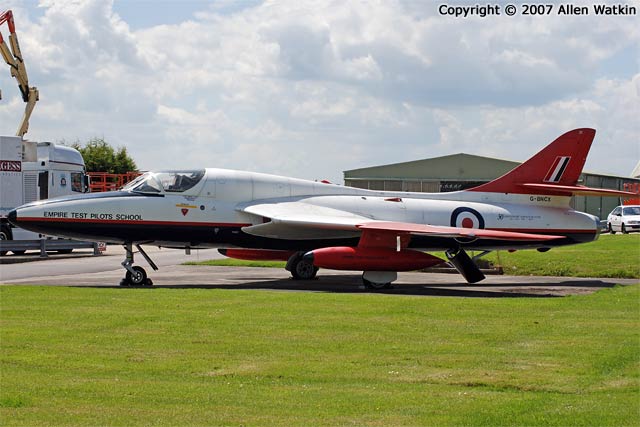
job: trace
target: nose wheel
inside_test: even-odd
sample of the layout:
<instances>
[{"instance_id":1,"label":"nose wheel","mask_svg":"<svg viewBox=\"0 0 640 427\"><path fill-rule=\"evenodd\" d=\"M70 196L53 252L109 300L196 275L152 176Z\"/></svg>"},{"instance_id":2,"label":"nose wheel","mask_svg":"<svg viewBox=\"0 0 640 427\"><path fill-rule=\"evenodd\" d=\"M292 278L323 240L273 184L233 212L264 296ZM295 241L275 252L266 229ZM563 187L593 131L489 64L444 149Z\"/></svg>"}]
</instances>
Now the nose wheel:
<instances>
[{"instance_id":1,"label":"nose wheel","mask_svg":"<svg viewBox=\"0 0 640 427\"><path fill-rule=\"evenodd\" d=\"M153 284L152 280L147 275L145 269L139 266L133 266L134 258L134 254L131 242L123 245L126 253L125 259L122 264L126 271L125 277L120 282L120 286L131 286L135 287L148 286L152 286ZM136 247L140 253L154 270L159 270L156 265L148 256L140 246L141 245L136 245Z\"/></svg>"},{"instance_id":2,"label":"nose wheel","mask_svg":"<svg viewBox=\"0 0 640 427\"><path fill-rule=\"evenodd\" d=\"M121 279L130 286L152 286L152 281L147 276L146 272L143 267L137 266L132 266L133 273L129 271L127 271L124 279Z\"/></svg>"}]
</instances>

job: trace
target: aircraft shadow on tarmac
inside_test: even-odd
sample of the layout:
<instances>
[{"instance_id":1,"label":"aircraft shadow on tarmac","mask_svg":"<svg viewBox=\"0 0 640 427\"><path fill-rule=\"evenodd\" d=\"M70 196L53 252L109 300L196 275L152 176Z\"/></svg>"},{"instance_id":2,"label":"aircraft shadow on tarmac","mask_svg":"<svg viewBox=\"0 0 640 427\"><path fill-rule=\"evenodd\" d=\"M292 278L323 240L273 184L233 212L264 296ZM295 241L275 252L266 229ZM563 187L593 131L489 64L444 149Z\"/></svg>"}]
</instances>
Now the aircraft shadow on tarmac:
<instances>
[{"instance_id":1,"label":"aircraft shadow on tarmac","mask_svg":"<svg viewBox=\"0 0 640 427\"><path fill-rule=\"evenodd\" d=\"M483 298L549 298L581 293L577 288L589 288L594 290L614 287L614 284L595 279L552 281L545 283L525 283L517 281L496 284L478 285L473 285L458 283L421 284L417 283L395 283L392 288L379 290L365 289L361 284L360 277L351 275L331 275L308 281L299 281L291 279L255 278L234 278L243 283L215 284L159 284L143 289L213 289L236 290L271 290L309 292L340 293L378 294L393 295L468 297ZM130 289L126 287L110 286L111 288ZM559 287L566 288L560 291ZM105 286L95 286L101 288Z\"/></svg>"}]
</instances>

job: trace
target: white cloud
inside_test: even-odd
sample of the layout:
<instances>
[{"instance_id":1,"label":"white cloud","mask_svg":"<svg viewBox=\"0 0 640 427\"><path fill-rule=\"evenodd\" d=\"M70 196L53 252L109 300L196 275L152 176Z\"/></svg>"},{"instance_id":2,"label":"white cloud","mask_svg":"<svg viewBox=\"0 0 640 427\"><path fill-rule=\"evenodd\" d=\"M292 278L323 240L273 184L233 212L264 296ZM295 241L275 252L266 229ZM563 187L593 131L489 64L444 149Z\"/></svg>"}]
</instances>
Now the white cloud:
<instances>
[{"instance_id":1,"label":"white cloud","mask_svg":"<svg viewBox=\"0 0 640 427\"><path fill-rule=\"evenodd\" d=\"M34 139L71 141L100 135L117 145L125 145L143 169L201 166L229 167L340 181L341 170L463 151L521 160L572 127L595 126L599 132L588 165L590 169L623 174L631 170L638 158L638 70L621 69L616 55L639 51L640 31L636 17L491 17L465 20L438 16L436 2L240 2L219 2L178 24L165 24L134 30L115 12L112 0L42 0L40 13L11 0L32 84L39 86L42 98L34 113L29 136ZM0 123L3 133L13 133L23 109L8 73L0 75L4 98L0 103Z\"/></svg>"},{"instance_id":2,"label":"white cloud","mask_svg":"<svg viewBox=\"0 0 640 427\"><path fill-rule=\"evenodd\" d=\"M637 118L640 113L640 73L628 80L608 79L597 79L589 90L573 98L554 101L544 105L519 108L497 108L481 107L472 125L464 123L463 119L468 116L469 110L435 110L434 115L440 132L441 152L463 151L523 161L560 135L568 130L580 127L594 127L597 133L585 168L590 171L628 175L640 156L640 146L637 141L640 136L640 123Z\"/></svg>"}]
</instances>

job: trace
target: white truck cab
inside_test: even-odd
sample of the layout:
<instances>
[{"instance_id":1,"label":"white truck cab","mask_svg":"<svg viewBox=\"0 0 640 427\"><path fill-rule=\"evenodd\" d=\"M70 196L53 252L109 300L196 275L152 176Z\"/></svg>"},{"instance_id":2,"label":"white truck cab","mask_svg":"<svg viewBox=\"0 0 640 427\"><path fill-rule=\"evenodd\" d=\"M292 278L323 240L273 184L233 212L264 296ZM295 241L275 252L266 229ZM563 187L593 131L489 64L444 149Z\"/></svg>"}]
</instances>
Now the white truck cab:
<instances>
[{"instance_id":1,"label":"white truck cab","mask_svg":"<svg viewBox=\"0 0 640 427\"><path fill-rule=\"evenodd\" d=\"M84 161L80 153L73 148L59 145L49 142L39 142L37 145L37 162L23 162L23 169L25 173L37 173L39 177L39 200L79 193L87 192L88 187L86 178Z\"/></svg>"}]
</instances>

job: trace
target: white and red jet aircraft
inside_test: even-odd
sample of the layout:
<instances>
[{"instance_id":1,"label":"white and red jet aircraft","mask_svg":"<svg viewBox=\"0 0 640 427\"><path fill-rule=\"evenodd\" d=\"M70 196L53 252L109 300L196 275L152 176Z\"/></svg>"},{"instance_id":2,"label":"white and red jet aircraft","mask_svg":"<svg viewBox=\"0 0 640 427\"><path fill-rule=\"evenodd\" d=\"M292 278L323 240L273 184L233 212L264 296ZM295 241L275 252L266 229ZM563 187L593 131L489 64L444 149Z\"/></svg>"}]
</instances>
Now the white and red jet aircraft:
<instances>
[{"instance_id":1,"label":"white and red jet aircraft","mask_svg":"<svg viewBox=\"0 0 640 427\"><path fill-rule=\"evenodd\" d=\"M151 285L144 269L134 265L134 244L153 269L158 269L140 246L145 244L177 248L219 247L221 253L233 258L287 260L287 268L295 279L313 279L320 267L344 270L362 270L364 285L376 288L387 286L397 278L397 272L425 268L445 261L421 251L444 251L446 257L471 284L485 278L466 251L533 249L543 252L558 246L588 242L598 239L598 218L569 208L570 197L575 194L620 196L631 193L578 186L577 182L596 131L585 128L568 131L527 161L496 180L465 191L442 193L418 193L374 191L257 173L217 169L148 172L118 191L46 200L24 205L11 212L8 217L14 225L45 234L123 244L127 254L122 264L127 271L121 285Z\"/></svg>"}]
</instances>

